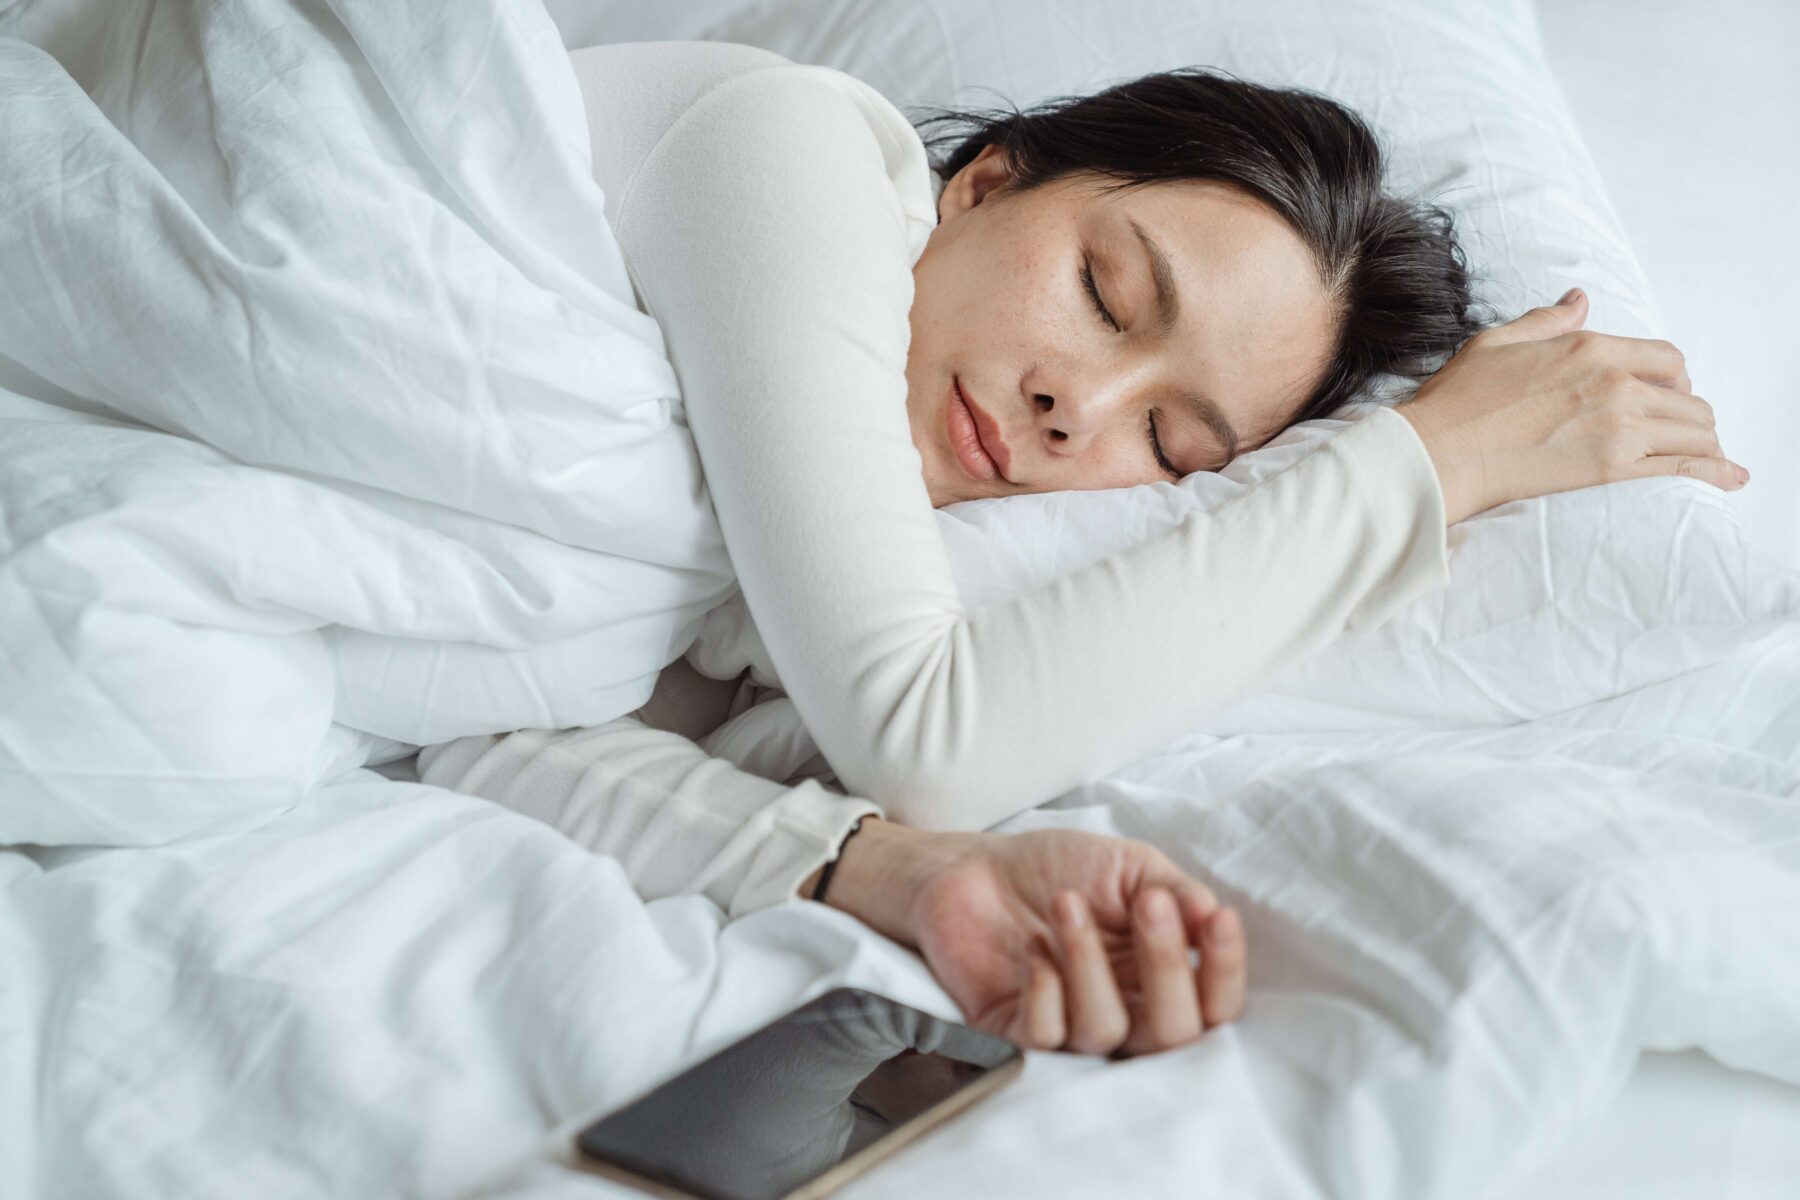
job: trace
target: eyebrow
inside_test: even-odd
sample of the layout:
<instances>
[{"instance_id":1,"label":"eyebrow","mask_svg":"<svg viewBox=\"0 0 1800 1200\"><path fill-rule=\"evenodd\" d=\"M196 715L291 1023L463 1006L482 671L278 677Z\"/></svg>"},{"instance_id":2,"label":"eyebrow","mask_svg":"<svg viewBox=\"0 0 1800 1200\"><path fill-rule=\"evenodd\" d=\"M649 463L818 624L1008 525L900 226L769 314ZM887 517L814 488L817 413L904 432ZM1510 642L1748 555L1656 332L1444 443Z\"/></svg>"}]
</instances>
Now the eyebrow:
<instances>
[{"instance_id":1,"label":"eyebrow","mask_svg":"<svg viewBox=\"0 0 1800 1200\"><path fill-rule=\"evenodd\" d=\"M1135 218L1127 217L1127 221L1147 254L1154 285L1158 315L1157 328L1159 335L1166 337L1172 333L1179 317L1180 302L1172 268L1168 258L1160 246ZM1225 446L1228 461L1237 455L1240 439L1219 407L1201 392L1185 392L1182 397L1183 401L1203 423L1207 425Z\"/></svg>"}]
</instances>

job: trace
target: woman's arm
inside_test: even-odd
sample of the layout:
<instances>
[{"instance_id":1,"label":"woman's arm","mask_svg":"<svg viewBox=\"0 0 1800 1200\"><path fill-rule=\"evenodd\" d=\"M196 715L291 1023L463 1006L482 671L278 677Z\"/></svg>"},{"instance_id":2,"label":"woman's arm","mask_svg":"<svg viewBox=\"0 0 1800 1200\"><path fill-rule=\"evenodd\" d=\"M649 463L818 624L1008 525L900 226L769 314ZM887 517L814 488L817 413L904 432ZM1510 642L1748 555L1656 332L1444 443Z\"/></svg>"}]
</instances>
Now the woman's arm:
<instances>
[{"instance_id":1,"label":"woman's arm","mask_svg":"<svg viewBox=\"0 0 1800 1200\"><path fill-rule=\"evenodd\" d=\"M923 152L898 111L865 85L821 68L783 67L749 71L711 89L672 125L641 167L616 226L649 310L665 328L714 502L747 603L787 691L840 780L910 826L979 829L1161 748L1216 710L1345 630L1377 624L1401 604L1447 580L1444 504L1430 456L1403 415L1380 409L1277 477L1157 538L1011 602L968 613L961 607L912 444L904 404L911 282L909 245L921 216L897 200L894 179L923 168Z\"/></svg>"},{"instance_id":2,"label":"woman's arm","mask_svg":"<svg viewBox=\"0 0 1800 1200\"><path fill-rule=\"evenodd\" d=\"M645 899L702 892L735 917L812 892L825 860L840 858L825 901L920 954L972 1022L1029 1046L1086 1053L1145 1053L1184 1044L1243 1011L1247 946L1240 921L1205 887L1149 844L1064 829L1002 835L913 830L881 819L876 806L805 781L791 788L744 771L686 738L627 717L590 729L474 736L424 750L419 759L423 782L478 795L551 825L590 849L617 859ZM778 700L738 716L762 716L764 732L798 724L788 704ZM1072 925L1057 915L1057 905L1072 902L1085 918ZM1115 964L1130 959L1136 971L1115 972Z\"/></svg>"},{"instance_id":3,"label":"woman's arm","mask_svg":"<svg viewBox=\"0 0 1800 1200\"><path fill-rule=\"evenodd\" d=\"M839 845L859 818L882 812L869 801L832 792L809 780L792 787L746 772L678 733L650 727L630 715L593 728L472 736L422 750L419 765L422 782L485 798L550 825L588 849L618 859L638 893L646 899L703 893L733 917L801 896L800 885L837 854Z\"/></svg>"}]
</instances>

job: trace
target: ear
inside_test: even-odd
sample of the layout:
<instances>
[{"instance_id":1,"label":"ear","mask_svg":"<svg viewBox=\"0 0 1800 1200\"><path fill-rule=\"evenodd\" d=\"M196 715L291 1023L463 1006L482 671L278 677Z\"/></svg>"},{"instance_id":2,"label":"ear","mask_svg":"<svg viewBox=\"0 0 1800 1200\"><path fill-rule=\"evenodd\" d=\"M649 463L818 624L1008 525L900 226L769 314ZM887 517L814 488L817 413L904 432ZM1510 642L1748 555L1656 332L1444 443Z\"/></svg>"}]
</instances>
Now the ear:
<instances>
[{"instance_id":1,"label":"ear","mask_svg":"<svg viewBox=\"0 0 1800 1200\"><path fill-rule=\"evenodd\" d=\"M1000 145L989 143L948 181L939 198L938 208L940 223L979 204L989 195L1005 186L1011 179L1010 165Z\"/></svg>"}]
</instances>

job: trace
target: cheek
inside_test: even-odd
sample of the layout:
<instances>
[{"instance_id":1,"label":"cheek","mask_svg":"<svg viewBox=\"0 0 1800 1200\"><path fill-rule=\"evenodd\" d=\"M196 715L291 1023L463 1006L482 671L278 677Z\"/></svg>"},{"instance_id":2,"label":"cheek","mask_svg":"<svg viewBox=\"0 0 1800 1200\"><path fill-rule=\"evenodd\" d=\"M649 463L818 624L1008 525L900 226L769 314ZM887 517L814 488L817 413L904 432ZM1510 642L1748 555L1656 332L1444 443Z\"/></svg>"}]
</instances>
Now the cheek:
<instances>
[{"instance_id":1,"label":"cheek","mask_svg":"<svg viewBox=\"0 0 1800 1200\"><path fill-rule=\"evenodd\" d=\"M1034 491L1064 491L1112 489L1165 480L1169 477L1151 460L1147 443L1141 446L1132 440L1132 430L1123 429L1091 443L1079 457L1049 460Z\"/></svg>"},{"instance_id":2,"label":"cheek","mask_svg":"<svg viewBox=\"0 0 1800 1200\"><path fill-rule=\"evenodd\" d=\"M1057 239L1015 218L996 218L985 224L973 226L939 246L929 246L915 269L915 291L925 290L923 318L932 329L984 350L1031 348L1050 330L1066 335L1068 295L1056 289L1062 261L1056 250Z\"/></svg>"},{"instance_id":3,"label":"cheek","mask_svg":"<svg viewBox=\"0 0 1800 1200\"><path fill-rule=\"evenodd\" d=\"M1118 488L1165 480L1170 477L1152 460L1147 444L1140 448L1122 436L1113 446L1104 464L1096 473L1096 480L1087 486L1094 488Z\"/></svg>"}]
</instances>

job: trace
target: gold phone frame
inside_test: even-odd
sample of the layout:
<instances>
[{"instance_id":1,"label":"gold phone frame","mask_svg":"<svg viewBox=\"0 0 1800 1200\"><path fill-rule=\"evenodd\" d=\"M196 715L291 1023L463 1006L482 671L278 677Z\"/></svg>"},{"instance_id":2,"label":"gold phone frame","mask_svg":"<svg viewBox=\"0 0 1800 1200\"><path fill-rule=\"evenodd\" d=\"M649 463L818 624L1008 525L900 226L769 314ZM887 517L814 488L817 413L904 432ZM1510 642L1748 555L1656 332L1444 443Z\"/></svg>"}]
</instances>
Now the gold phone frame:
<instances>
[{"instance_id":1,"label":"gold phone frame","mask_svg":"<svg viewBox=\"0 0 1800 1200\"><path fill-rule=\"evenodd\" d=\"M992 1069L927 1110L920 1112L892 1131L776 1200L821 1200L866 1171L1019 1074L1026 1059L1022 1048L1016 1056ZM614 1162L588 1155L576 1141L574 1167L637 1188L665 1200L713 1200Z\"/></svg>"}]
</instances>

